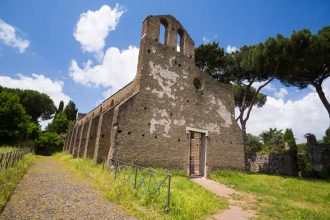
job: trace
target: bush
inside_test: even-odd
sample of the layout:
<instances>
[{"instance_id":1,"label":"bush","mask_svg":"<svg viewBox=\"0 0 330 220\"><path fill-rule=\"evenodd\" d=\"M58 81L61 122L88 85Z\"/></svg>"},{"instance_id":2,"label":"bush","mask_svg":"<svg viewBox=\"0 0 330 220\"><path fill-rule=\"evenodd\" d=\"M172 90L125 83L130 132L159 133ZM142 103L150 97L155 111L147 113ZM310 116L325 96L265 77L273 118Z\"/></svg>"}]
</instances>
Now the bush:
<instances>
[{"instance_id":1,"label":"bush","mask_svg":"<svg viewBox=\"0 0 330 220\"><path fill-rule=\"evenodd\" d=\"M44 132L40 134L38 139L36 140L35 141L36 150L35 150L37 154L45 155L48 156L52 154L61 150L63 146L63 141L59 136L57 133L49 132Z\"/></svg>"}]
</instances>

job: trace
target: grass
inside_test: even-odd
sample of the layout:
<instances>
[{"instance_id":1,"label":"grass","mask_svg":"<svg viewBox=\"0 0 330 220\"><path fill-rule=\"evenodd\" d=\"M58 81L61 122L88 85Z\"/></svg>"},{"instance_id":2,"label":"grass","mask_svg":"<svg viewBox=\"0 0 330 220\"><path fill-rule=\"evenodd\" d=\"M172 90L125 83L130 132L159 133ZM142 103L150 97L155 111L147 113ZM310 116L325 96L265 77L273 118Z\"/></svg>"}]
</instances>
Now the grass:
<instances>
[{"instance_id":1,"label":"grass","mask_svg":"<svg viewBox=\"0 0 330 220\"><path fill-rule=\"evenodd\" d=\"M36 156L31 153L27 153L20 161L16 162L14 166L6 170L0 170L0 212L2 211L6 203L10 197L15 188L28 169L32 163Z\"/></svg>"},{"instance_id":2,"label":"grass","mask_svg":"<svg viewBox=\"0 0 330 220\"><path fill-rule=\"evenodd\" d=\"M165 189L159 194L154 192L150 192L146 194L134 193L131 186L128 186L121 178L114 179L113 174L102 169L101 165L94 166L92 160L88 159L72 159L71 155L64 153L57 153L54 156L68 164L75 172L91 181L97 188L101 190L106 198L110 201L119 204L127 210L129 214L141 219L204 219L208 216L217 212L222 209L226 208L229 204L223 199L218 197L190 181L179 172L175 172L172 177L171 188L171 202L170 209L166 210L165 205L164 207L166 190Z\"/></svg>"},{"instance_id":3,"label":"grass","mask_svg":"<svg viewBox=\"0 0 330 220\"><path fill-rule=\"evenodd\" d=\"M5 146L0 146L0 153L7 153L15 150L18 149L10 146L4 145Z\"/></svg>"},{"instance_id":4,"label":"grass","mask_svg":"<svg viewBox=\"0 0 330 220\"><path fill-rule=\"evenodd\" d=\"M219 171L211 173L210 178L214 180L236 188L238 190L252 193L257 195L256 208L261 214L257 217L260 219L330 219L330 181L311 179L305 179L290 177L261 174L217 170Z\"/></svg>"}]
</instances>

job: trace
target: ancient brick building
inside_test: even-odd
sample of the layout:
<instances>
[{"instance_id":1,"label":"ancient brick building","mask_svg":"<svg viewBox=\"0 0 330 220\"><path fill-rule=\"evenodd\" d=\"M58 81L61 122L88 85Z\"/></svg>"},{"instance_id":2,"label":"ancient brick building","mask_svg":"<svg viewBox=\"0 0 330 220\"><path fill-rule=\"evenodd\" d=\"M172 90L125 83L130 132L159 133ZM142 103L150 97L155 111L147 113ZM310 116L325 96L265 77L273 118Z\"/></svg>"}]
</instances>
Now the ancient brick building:
<instances>
[{"instance_id":1,"label":"ancient brick building","mask_svg":"<svg viewBox=\"0 0 330 220\"><path fill-rule=\"evenodd\" d=\"M194 43L184 28L173 16L165 16L149 16L143 21L143 25L138 63L136 76L134 80L87 114L80 117L74 129L69 131L65 142L64 149L70 152L76 157L93 157L95 162L99 162L105 159L127 161L146 166L152 166L183 169L190 175L206 175L207 171L220 167L225 168L244 169L244 151L242 141L242 133L234 118L234 99L230 89L200 71L194 64ZM165 28L164 42L160 42L160 26Z\"/></svg>"}]
</instances>

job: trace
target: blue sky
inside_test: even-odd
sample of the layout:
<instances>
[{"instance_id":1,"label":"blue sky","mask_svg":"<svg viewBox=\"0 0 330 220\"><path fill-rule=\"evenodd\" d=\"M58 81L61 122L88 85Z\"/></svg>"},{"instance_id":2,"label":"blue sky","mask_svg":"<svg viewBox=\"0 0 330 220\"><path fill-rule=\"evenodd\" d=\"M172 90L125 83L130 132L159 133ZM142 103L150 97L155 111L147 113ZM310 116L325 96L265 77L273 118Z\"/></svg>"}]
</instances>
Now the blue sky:
<instances>
[{"instance_id":1,"label":"blue sky","mask_svg":"<svg viewBox=\"0 0 330 220\"><path fill-rule=\"evenodd\" d=\"M95 0L91 1L65 0L52 1L30 0L32 1L0 0L0 47L0 85L12 87L35 89L49 94L57 104L63 98L66 102L71 98L77 105L80 112L87 112L93 108L108 95L114 92L133 77L140 38L142 21L147 15L170 14L174 16L181 22L195 42L196 47L204 42L218 41L223 48L231 47L235 48L260 42L279 33L288 36L294 30L309 28L314 34L321 28L330 24L330 1L264 1L260 0L222 1L105 1ZM303 140L303 132L315 132L319 138L329 124L329 120L313 89L298 90L294 88L286 88L276 81L262 91L269 96L269 104L262 109L256 109L251 116L248 126L248 131L257 134L261 131L270 127L276 127L281 128L292 127L299 141ZM86 23L82 22L78 29L78 23L83 19L90 20L109 18L109 20L98 24L107 26L106 31L102 29L95 30ZM274 116L276 120L269 117L260 117L266 114ZM94 45L98 38L102 45ZM329 79L323 86L330 87ZM303 119L314 122L305 123ZM329 98L328 88L326 93ZM77 34L77 30L83 31ZM89 65L85 66L89 59Z\"/></svg>"}]
</instances>

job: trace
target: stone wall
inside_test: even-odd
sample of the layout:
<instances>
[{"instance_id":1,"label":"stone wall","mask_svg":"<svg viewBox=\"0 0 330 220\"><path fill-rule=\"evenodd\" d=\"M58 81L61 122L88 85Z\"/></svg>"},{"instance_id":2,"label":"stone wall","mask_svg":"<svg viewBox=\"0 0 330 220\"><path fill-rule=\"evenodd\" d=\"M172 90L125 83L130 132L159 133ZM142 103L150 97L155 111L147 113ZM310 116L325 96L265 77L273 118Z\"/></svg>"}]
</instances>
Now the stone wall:
<instances>
[{"instance_id":1,"label":"stone wall","mask_svg":"<svg viewBox=\"0 0 330 220\"><path fill-rule=\"evenodd\" d=\"M68 132L67 138L71 140L65 142L65 149L70 149L74 156L80 156L81 149L85 146L85 152L94 152L93 158L95 162L100 162L106 158L133 162L146 166L155 166L188 170L189 160L189 132L201 132L205 137L203 141L204 158L201 159L209 171L218 168L244 169L244 153L242 133L234 118L234 99L231 90L202 72L194 64L194 43L182 25L173 16L149 16L144 20L139 55L137 73L134 81L109 98L78 121L74 129ZM166 29L165 43L159 42L159 33L160 25L164 25ZM95 144L89 144L88 139L96 134ZM180 51L176 50L179 36ZM94 126L89 122L93 119Z\"/></svg>"},{"instance_id":2,"label":"stone wall","mask_svg":"<svg viewBox=\"0 0 330 220\"><path fill-rule=\"evenodd\" d=\"M308 155L313 165L314 170L318 172L325 173L330 172L330 144L316 144L314 145L308 145Z\"/></svg>"},{"instance_id":3,"label":"stone wall","mask_svg":"<svg viewBox=\"0 0 330 220\"><path fill-rule=\"evenodd\" d=\"M270 154L265 154L257 153L249 158L248 161L250 165L250 171L255 172L261 172L274 174L278 174L291 175L296 176L298 171L297 168L296 161L295 159L290 152L284 152L286 153Z\"/></svg>"}]
</instances>

